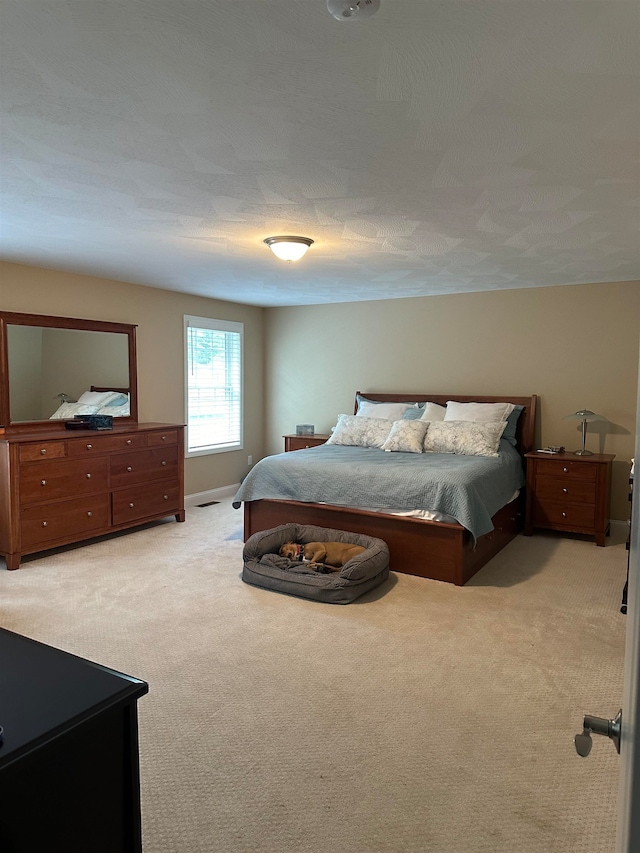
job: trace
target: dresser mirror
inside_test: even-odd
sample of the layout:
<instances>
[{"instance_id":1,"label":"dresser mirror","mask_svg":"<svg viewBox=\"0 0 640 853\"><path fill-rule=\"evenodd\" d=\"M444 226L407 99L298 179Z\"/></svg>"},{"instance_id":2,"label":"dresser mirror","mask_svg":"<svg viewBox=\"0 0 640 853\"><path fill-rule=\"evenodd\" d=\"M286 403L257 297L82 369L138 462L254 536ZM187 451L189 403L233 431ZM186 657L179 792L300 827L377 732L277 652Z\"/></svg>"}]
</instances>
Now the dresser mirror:
<instances>
[{"instance_id":1,"label":"dresser mirror","mask_svg":"<svg viewBox=\"0 0 640 853\"><path fill-rule=\"evenodd\" d=\"M82 396L102 413L108 413L102 404L110 406L114 418L121 422L137 422L137 383L135 326L121 323L8 312L0 312L0 425L17 430L40 428L60 428L65 420L71 420L82 404ZM78 414L92 413L84 410Z\"/></svg>"}]
</instances>

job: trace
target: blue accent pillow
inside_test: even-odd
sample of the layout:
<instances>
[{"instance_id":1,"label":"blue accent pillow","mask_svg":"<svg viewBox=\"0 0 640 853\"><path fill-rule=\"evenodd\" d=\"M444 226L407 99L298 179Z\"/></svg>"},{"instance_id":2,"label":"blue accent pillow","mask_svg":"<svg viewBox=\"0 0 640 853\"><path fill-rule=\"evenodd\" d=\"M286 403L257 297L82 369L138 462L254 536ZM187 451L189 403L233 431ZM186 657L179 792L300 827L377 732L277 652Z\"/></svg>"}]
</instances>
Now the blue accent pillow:
<instances>
[{"instance_id":1,"label":"blue accent pillow","mask_svg":"<svg viewBox=\"0 0 640 853\"><path fill-rule=\"evenodd\" d=\"M416 420L420 419L424 411L424 404L419 404L417 407L411 408L406 411L402 416L402 420Z\"/></svg>"},{"instance_id":2,"label":"blue accent pillow","mask_svg":"<svg viewBox=\"0 0 640 853\"><path fill-rule=\"evenodd\" d=\"M517 443L516 438L516 432L518 420L525 407L521 405L515 405L513 410L507 418L507 424L502 435L502 438L507 440L511 445L515 447Z\"/></svg>"}]
</instances>

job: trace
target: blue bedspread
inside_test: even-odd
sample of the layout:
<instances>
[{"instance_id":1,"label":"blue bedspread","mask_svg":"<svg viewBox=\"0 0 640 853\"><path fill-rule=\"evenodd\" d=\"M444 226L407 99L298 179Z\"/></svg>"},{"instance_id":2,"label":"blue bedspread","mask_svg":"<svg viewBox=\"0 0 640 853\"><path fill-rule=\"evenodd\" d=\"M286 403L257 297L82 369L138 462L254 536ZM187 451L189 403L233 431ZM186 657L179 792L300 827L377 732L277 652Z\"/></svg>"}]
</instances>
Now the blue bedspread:
<instances>
[{"instance_id":1,"label":"blue bedspread","mask_svg":"<svg viewBox=\"0 0 640 853\"><path fill-rule=\"evenodd\" d=\"M336 445L327 445L266 457L255 466L244 480L234 498L233 506L238 508L242 502L263 499L275 499L394 510L410 510L421 509L444 513L454 518L477 538L493 529L492 516L512 498L515 492L523 487L525 480L521 457L509 443L501 440L498 457L482 457L451 454L386 452L378 449Z\"/></svg>"}]
</instances>

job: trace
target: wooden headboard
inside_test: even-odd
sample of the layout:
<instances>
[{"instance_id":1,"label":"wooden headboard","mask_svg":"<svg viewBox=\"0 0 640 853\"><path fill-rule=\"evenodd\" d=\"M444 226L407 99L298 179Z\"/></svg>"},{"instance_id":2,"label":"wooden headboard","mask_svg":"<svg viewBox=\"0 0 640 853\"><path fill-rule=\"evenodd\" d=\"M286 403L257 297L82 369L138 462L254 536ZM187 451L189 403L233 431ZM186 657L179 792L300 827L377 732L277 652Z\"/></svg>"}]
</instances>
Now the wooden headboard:
<instances>
[{"instance_id":1,"label":"wooden headboard","mask_svg":"<svg viewBox=\"0 0 640 853\"><path fill-rule=\"evenodd\" d=\"M444 407L449 399L456 402L503 403L509 402L518 405L522 405L524 409L518 421L516 433L517 449L522 455L534 449L535 445L536 412L537 404L537 394L525 397L519 396L486 396L451 394L447 395L439 394L407 393L386 393L366 391L357 391L355 401L354 414L357 410L357 395L379 402L432 402Z\"/></svg>"},{"instance_id":2,"label":"wooden headboard","mask_svg":"<svg viewBox=\"0 0 640 853\"><path fill-rule=\"evenodd\" d=\"M125 388L109 386L96 386L92 385L90 390L94 392L101 392L112 391L126 394L130 394L130 388L127 387Z\"/></svg>"}]
</instances>

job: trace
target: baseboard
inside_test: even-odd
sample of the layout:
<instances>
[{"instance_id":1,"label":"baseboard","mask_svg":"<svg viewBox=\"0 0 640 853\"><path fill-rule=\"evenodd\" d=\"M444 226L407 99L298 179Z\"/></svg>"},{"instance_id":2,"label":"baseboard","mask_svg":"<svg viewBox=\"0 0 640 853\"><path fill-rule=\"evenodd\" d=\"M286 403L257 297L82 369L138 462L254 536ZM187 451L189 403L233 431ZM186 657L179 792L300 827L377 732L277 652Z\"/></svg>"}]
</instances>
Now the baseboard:
<instances>
[{"instance_id":1,"label":"baseboard","mask_svg":"<svg viewBox=\"0 0 640 853\"><path fill-rule=\"evenodd\" d=\"M188 495L185 495L185 508L196 506L213 501L218 501L225 498L232 497L237 491L240 484L239 483Z\"/></svg>"},{"instance_id":2,"label":"baseboard","mask_svg":"<svg viewBox=\"0 0 640 853\"><path fill-rule=\"evenodd\" d=\"M628 521L611 519L610 522L611 526L619 526L617 525L623 526L626 528L630 527L629 526L629 522Z\"/></svg>"}]
</instances>

